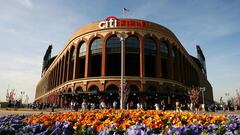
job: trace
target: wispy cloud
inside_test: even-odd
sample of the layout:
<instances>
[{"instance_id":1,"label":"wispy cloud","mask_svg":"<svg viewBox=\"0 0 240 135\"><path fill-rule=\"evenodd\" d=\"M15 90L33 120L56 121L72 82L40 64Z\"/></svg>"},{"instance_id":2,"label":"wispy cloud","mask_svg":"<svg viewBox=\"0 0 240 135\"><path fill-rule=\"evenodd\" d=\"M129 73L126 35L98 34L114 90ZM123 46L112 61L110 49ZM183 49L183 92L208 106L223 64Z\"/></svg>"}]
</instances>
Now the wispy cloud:
<instances>
[{"instance_id":1,"label":"wispy cloud","mask_svg":"<svg viewBox=\"0 0 240 135\"><path fill-rule=\"evenodd\" d=\"M0 32L5 33L12 34L16 34L17 32L18 31L14 28L2 27L0 27Z\"/></svg>"},{"instance_id":2,"label":"wispy cloud","mask_svg":"<svg viewBox=\"0 0 240 135\"><path fill-rule=\"evenodd\" d=\"M31 0L17 0L19 3L28 8L33 8L33 5Z\"/></svg>"}]
</instances>

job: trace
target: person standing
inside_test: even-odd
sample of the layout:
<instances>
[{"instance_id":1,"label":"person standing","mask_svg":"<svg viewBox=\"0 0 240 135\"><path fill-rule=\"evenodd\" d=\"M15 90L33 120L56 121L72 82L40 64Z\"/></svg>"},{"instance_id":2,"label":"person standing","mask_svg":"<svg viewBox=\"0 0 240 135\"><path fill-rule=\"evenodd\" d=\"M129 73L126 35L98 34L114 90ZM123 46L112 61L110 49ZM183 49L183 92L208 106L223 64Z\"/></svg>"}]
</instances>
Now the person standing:
<instances>
[{"instance_id":1,"label":"person standing","mask_svg":"<svg viewBox=\"0 0 240 135\"><path fill-rule=\"evenodd\" d=\"M114 100L113 104L113 108L116 109L117 107L117 102Z\"/></svg>"},{"instance_id":2,"label":"person standing","mask_svg":"<svg viewBox=\"0 0 240 135\"><path fill-rule=\"evenodd\" d=\"M85 101L84 99L81 106L82 110L86 110L87 108L87 103Z\"/></svg>"},{"instance_id":3,"label":"person standing","mask_svg":"<svg viewBox=\"0 0 240 135\"><path fill-rule=\"evenodd\" d=\"M73 103L74 105L73 101L70 102L70 106L71 112L73 109Z\"/></svg>"},{"instance_id":4,"label":"person standing","mask_svg":"<svg viewBox=\"0 0 240 135\"><path fill-rule=\"evenodd\" d=\"M100 106L101 109L106 109L106 105L104 101L101 101Z\"/></svg>"},{"instance_id":5,"label":"person standing","mask_svg":"<svg viewBox=\"0 0 240 135\"><path fill-rule=\"evenodd\" d=\"M95 103L91 103L91 110L94 110L95 108Z\"/></svg>"},{"instance_id":6,"label":"person standing","mask_svg":"<svg viewBox=\"0 0 240 135\"><path fill-rule=\"evenodd\" d=\"M176 103L176 112L180 112L180 103L177 99L175 105Z\"/></svg>"},{"instance_id":7,"label":"person standing","mask_svg":"<svg viewBox=\"0 0 240 135\"><path fill-rule=\"evenodd\" d=\"M164 100L161 100L161 108L163 112L165 109L165 104Z\"/></svg>"},{"instance_id":8,"label":"person standing","mask_svg":"<svg viewBox=\"0 0 240 135\"><path fill-rule=\"evenodd\" d=\"M131 110L132 108L133 110L133 102L131 100L129 104Z\"/></svg>"},{"instance_id":9,"label":"person standing","mask_svg":"<svg viewBox=\"0 0 240 135\"><path fill-rule=\"evenodd\" d=\"M154 103L156 104L154 106L156 110L160 110L158 103Z\"/></svg>"}]
</instances>

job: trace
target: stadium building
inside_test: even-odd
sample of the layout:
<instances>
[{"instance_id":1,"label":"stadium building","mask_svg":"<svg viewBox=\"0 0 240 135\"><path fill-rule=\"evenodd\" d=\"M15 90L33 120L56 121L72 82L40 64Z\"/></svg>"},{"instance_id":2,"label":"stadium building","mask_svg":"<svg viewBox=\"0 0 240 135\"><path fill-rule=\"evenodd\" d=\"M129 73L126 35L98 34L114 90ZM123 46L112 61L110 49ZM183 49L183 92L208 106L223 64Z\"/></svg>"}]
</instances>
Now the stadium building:
<instances>
[{"instance_id":1,"label":"stadium building","mask_svg":"<svg viewBox=\"0 0 240 135\"><path fill-rule=\"evenodd\" d=\"M211 85L208 81L205 60L203 53L200 46L196 46L197 52L197 58L190 55L177 38L168 28L155 23L143 20L131 19L119 19L113 16L111 16L103 20L91 23L77 30L70 39L65 46L56 56L52 57L51 54L52 46L49 46L43 60L43 65L41 78L37 85L36 89L35 102L42 103L54 103L61 107L68 104L73 100L80 103L85 99L89 102L99 103L100 100L104 100L107 103L111 103L115 100L119 103L119 98L121 74L121 42L124 47L123 51L124 75L123 75L125 90L128 96L128 102L132 101L135 104L139 102L146 103L148 108L152 108L155 103L164 100L166 104L175 105L175 101L178 100L182 103L189 103L188 91L191 86L205 87L204 95L200 94L200 103L204 99L206 104L213 103L213 94ZM121 36L124 40L120 41Z\"/></svg>"}]
</instances>

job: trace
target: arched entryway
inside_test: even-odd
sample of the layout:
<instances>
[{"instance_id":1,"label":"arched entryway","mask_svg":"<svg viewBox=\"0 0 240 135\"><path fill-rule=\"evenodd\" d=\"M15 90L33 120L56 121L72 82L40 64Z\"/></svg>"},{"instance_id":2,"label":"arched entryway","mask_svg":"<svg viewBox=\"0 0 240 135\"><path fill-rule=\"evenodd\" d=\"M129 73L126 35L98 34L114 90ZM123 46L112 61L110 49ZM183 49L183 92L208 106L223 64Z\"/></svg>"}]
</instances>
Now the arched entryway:
<instances>
[{"instance_id":1,"label":"arched entryway","mask_svg":"<svg viewBox=\"0 0 240 135\"><path fill-rule=\"evenodd\" d=\"M117 103L118 109L120 104L119 95L119 88L115 85L109 85L104 92L105 97L105 101L108 106L112 108L113 102L116 101Z\"/></svg>"},{"instance_id":2,"label":"arched entryway","mask_svg":"<svg viewBox=\"0 0 240 135\"><path fill-rule=\"evenodd\" d=\"M82 88L81 87L77 87L75 91L74 92L74 98L73 98L76 103L77 101L80 105L85 97L85 95Z\"/></svg>"},{"instance_id":3,"label":"arched entryway","mask_svg":"<svg viewBox=\"0 0 240 135\"><path fill-rule=\"evenodd\" d=\"M162 99L161 95L158 91L156 86L149 86L144 93L145 97L144 99L147 104L147 109L154 109L155 102L156 103L160 104L160 102Z\"/></svg>"},{"instance_id":4,"label":"arched entryway","mask_svg":"<svg viewBox=\"0 0 240 135\"><path fill-rule=\"evenodd\" d=\"M87 102L92 103L99 104L99 97L100 99L99 94L99 88L95 85L94 85L90 87L86 93L85 100L86 98Z\"/></svg>"},{"instance_id":5,"label":"arched entryway","mask_svg":"<svg viewBox=\"0 0 240 135\"><path fill-rule=\"evenodd\" d=\"M136 108L137 107L137 103L140 103L141 102L139 90L138 86L134 85L131 85L126 88L127 89L129 90L129 93L127 103L133 102L131 103L133 103L133 107L131 108Z\"/></svg>"}]
</instances>

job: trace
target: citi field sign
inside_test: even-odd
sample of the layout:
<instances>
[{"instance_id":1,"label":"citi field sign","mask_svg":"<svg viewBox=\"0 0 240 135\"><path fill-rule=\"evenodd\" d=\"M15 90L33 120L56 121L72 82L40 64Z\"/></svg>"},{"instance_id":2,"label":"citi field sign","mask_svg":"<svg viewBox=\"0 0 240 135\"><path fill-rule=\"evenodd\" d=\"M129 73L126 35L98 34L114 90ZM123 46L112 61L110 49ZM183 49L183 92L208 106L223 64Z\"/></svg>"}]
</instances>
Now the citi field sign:
<instances>
[{"instance_id":1,"label":"citi field sign","mask_svg":"<svg viewBox=\"0 0 240 135\"><path fill-rule=\"evenodd\" d=\"M111 16L107 17L104 21L100 21L98 25L100 29L111 28L121 27L136 28L145 28L147 27L147 23L143 21L139 20L134 20L122 19L118 19L118 18L114 16Z\"/></svg>"}]
</instances>

